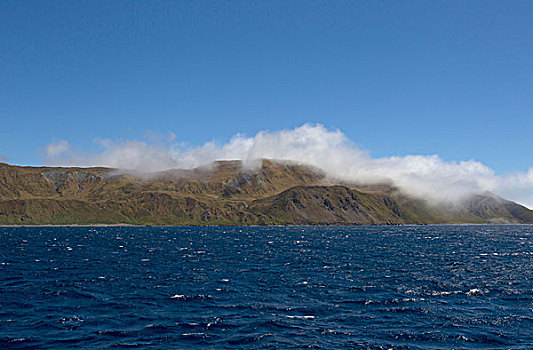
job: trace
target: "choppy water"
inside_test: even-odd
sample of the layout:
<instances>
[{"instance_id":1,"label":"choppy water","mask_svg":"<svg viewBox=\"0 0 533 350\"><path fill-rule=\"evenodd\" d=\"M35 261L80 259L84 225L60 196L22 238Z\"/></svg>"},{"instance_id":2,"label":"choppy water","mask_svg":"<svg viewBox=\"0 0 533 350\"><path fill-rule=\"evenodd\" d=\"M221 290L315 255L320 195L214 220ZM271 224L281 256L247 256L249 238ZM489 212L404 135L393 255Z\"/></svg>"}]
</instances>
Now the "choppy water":
<instances>
[{"instance_id":1,"label":"choppy water","mask_svg":"<svg viewBox=\"0 0 533 350\"><path fill-rule=\"evenodd\" d=\"M533 226L413 226L413 227L186 227L0 228L0 348L80 348L101 349L117 347L165 348L356 348L383 349L498 348L533 349Z\"/></svg>"}]
</instances>

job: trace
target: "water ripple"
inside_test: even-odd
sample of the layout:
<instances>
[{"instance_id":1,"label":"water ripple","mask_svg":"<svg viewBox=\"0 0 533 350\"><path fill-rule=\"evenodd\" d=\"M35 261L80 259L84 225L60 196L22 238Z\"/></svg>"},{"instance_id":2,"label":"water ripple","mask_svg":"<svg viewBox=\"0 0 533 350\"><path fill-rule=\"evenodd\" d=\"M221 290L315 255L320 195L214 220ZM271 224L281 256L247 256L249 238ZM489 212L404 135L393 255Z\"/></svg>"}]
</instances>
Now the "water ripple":
<instances>
[{"instance_id":1,"label":"water ripple","mask_svg":"<svg viewBox=\"0 0 533 350\"><path fill-rule=\"evenodd\" d=\"M533 226L406 226L397 227L68 227L0 228L0 349L109 348L216 348L427 349L458 348L531 349L533 345Z\"/></svg>"}]
</instances>

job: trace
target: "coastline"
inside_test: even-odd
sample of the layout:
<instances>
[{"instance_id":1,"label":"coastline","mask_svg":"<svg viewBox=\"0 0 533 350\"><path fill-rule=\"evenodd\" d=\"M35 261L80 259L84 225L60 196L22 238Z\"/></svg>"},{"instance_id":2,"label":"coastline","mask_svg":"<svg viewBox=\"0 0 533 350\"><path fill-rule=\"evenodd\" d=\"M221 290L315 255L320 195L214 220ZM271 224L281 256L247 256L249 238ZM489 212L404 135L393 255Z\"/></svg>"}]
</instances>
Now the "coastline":
<instances>
[{"instance_id":1,"label":"coastline","mask_svg":"<svg viewBox=\"0 0 533 350\"><path fill-rule=\"evenodd\" d=\"M20 228L43 227L329 227L333 226L338 227L392 227L396 226L401 227L418 226L422 227L433 226L492 226L496 227L505 226L533 226L533 223L452 223L430 224L396 224L388 225L384 224L380 225L350 224L319 224L315 225L311 224L307 225L303 224L284 224L260 225L218 224L191 224L159 225L129 224L125 223L123 224L46 224L24 225L0 224L0 228Z\"/></svg>"}]
</instances>

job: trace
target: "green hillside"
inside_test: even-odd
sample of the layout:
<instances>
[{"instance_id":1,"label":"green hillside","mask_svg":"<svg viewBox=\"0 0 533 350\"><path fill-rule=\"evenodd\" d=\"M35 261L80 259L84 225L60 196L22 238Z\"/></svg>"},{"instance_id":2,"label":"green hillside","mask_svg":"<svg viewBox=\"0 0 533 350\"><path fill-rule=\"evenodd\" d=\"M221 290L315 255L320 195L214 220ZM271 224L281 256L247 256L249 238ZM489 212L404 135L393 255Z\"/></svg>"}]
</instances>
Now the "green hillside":
<instances>
[{"instance_id":1,"label":"green hillside","mask_svg":"<svg viewBox=\"0 0 533 350\"><path fill-rule=\"evenodd\" d=\"M487 194L474 195L459 205L434 207L422 200L408 197L388 185L365 186L331 183L319 169L291 163L264 160L256 169L245 169L239 161L225 161L192 170L175 170L141 175L103 168L20 167L0 163L0 224L128 224L151 225L212 225L335 224L364 225L399 224L488 223L533 223L533 211L515 203Z\"/></svg>"}]
</instances>

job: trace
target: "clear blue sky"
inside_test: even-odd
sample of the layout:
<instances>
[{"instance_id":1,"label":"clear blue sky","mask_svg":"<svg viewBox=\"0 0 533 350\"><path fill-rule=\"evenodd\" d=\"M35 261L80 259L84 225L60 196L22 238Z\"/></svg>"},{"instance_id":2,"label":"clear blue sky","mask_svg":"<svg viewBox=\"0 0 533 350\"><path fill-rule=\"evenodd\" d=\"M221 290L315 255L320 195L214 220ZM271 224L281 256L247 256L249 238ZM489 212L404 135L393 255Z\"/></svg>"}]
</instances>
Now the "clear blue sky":
<instances>
[{"instance_id":1,"label":"clear blue sky","mask_svg":"<svg viewBox=\"0 0 533 350\"><path fill-rule=\"evenodd\" d=\"M477 159L502 173L533 167L533 1L141 1L4 1L0 5L0 154L13 164L41 164L46 144L63 138L83 151L93 151L95 138L142 139L148 131L161 133L174 132L178 140L198 144L214 139L223 142L239 131L253 136L258 130L292 128L307 122L320 123L331 129L339 128L351 139L376 157L411 154L438 154L446 160Z\"/></svg>"}]
</instances>

